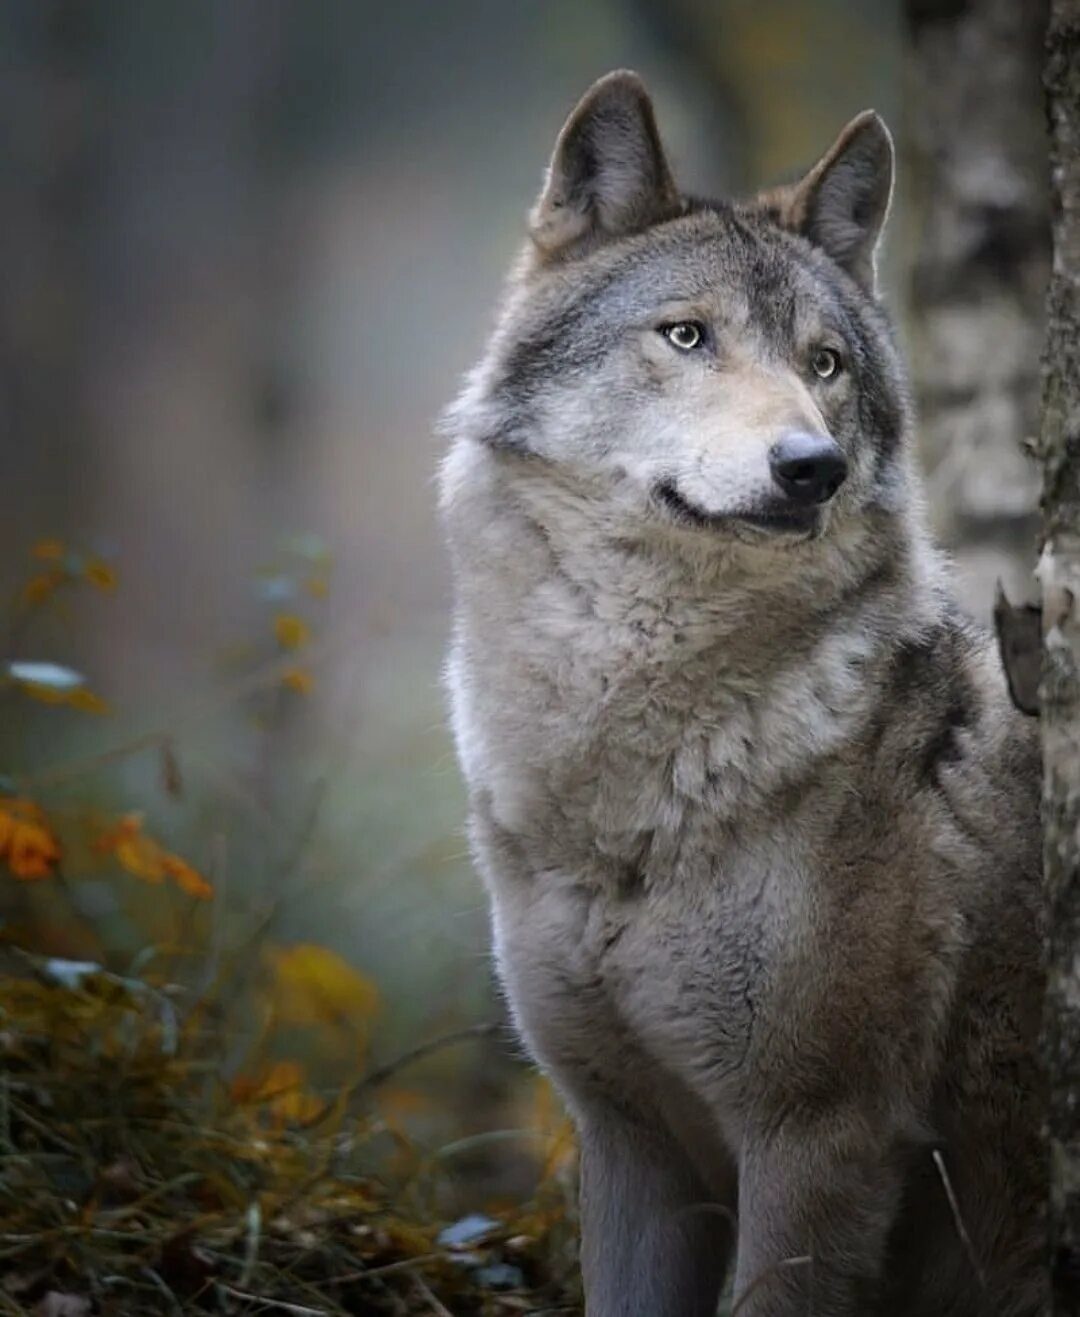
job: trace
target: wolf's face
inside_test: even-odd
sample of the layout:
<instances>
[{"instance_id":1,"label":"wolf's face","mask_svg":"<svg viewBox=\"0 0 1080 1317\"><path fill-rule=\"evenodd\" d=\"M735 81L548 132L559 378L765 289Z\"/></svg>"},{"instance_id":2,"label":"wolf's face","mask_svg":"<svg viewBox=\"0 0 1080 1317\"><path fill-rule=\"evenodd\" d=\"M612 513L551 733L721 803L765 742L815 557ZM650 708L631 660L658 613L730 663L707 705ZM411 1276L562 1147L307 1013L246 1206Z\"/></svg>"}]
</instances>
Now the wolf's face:
<instances>
[{"instance_id":1,"label":"wolf's face","mask_svg":"<svg viewBox=\"0 0 1080 1317\"><path fill-rule=\"evenodd\" d=\"M700 203L677 194L661 150L648 99L635 76L621 72L599 82L564 126L532 221L531 246L523 260L487 356L474 373L455 413L460 430L504 452L508 461L529 459L530 480L549 481L557 501L572 499L619 535L673 533L756 544L798 544L874 507L893 511L904 487L900 451L908 419L900 366L874 292L873 254L887 210L893 175L889 134L875 114L859 116L802 182L738 205Z\"/></svg>"}]
</instances>

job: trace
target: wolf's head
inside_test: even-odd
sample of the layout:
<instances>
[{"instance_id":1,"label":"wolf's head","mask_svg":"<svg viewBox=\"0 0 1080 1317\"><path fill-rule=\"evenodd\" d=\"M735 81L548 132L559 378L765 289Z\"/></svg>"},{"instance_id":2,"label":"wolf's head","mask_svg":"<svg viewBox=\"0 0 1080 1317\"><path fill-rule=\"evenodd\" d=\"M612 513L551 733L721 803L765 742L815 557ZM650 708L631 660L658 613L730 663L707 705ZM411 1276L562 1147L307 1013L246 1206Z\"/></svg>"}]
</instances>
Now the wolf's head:
<instances>
[{"instance_id":1,"label":"wolf's head","mask_svg":"<svg viewBox=\"0 0 1080 1317\"><path fill-rule=\"evenodd\" d=\"M452 429L552 488L551 506L574 506L620 537L661 536L705 546L799 547L873 515L895 513L905 498L907 407L901 367L875 293L874 256L892 195L893 153L889 131L873 111L856 117L804 179L740 203L707 203L679 193L663 152L649 98L636 74L617 71L594 84L563 126L530 222L530 243L515 272L493 341L450 416Z\"/></svg>"}]
</instances>

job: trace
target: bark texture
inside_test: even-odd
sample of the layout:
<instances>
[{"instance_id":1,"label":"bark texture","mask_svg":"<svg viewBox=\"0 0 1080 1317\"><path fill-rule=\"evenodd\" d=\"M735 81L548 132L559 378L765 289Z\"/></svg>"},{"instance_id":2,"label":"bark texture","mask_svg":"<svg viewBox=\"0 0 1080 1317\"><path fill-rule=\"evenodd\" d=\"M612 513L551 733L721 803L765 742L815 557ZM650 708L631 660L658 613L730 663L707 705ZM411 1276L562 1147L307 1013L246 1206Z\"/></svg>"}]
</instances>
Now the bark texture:
<instances>
[{"instance_id":1,"label":"bark texture","mask_svg":"<svg viewBox=\"0 0 1080 1317\"><path fill-rule=\"evenodd\" d=\"M1080 1314L1080 0L1053 0L1047 42L1046 86L1050 128L1054 255L1047 305L1047 338L1044 362L1042 437L1044 542L1039 571L1043 594L1044 660L1041 695L1044 766L1045 873L1048 922L1048 967L1046 1044L1050 1083L1048 1130L1051 1165L1050 1235L1054 1317Z\"/></svg>"},{"instance_id":2,"label":"bark texture","mask_svg":"<svg viewBox=\"0 0 1080 1317\"><path fill-rule=\"evenodd\" d=\"M956 558L965 603L980 616L988 616L998 576L1021 596L1028 588L1037 538L1038 468L1021 446L1037 434L1044 299L1049 261L1049 221L1045 169L1045 130L1040 89L1048 0L904 0L909 40L906 137L902 173L912 266L906 325L919 411L922 454L929 478L931 510L937 534Z\"/></svg>"}]
</instances>

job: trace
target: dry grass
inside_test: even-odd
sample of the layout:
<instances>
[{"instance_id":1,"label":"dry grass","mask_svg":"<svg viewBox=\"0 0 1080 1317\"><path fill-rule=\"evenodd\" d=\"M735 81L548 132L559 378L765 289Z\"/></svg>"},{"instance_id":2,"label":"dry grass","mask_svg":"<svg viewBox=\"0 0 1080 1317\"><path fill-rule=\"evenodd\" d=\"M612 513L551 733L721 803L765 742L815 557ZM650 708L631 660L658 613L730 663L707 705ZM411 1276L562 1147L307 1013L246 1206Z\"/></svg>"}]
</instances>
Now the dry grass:
<instances>
[{"instance_id":1,"label":"dry grass","mask_svg":"<svg viewBox=\"0 0 1080 1317\"><path fill-rule=\"evenodd\" d=\"M0 982L0 1313L63 1317L103 1314L255 1313L487 1315L576 1312L573 1229L557 1164L565 1164L565 1146L551 1157L533 1200L470 1222L439 1219L441 1165L380 1119L365 1100L391 1069L326 1102L283 1079L242 1090L221 1080L224 1039L211 1002L188 1006L167 986L25 957Z\"/></svg>"}]
</instances>

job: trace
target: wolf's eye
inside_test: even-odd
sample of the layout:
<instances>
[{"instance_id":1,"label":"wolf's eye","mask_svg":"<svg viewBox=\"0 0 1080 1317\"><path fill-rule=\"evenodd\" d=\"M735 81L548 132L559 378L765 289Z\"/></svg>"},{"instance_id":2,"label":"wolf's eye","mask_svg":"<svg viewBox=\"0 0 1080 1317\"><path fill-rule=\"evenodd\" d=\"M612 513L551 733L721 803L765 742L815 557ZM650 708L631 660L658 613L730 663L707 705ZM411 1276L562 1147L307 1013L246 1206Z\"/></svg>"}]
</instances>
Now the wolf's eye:
<instances>
[{"instance_id":1,"label":"wolf's eye","mask_svg":"<svg viewBox=\"0 0 1080 1317\"><path fill-rule=\"evenodd\" d=\"M839 374L842 365L839 353L829 348L818 348L812 354L810 363L813 373L822 380L829 380Z\"/></svg>"},{"instance_id":2,"label":"wolf's eye","mask_svg":"<svg viewBox=\"0 0 1080 1317\"><path fill-rule=\"evenodd\" d=\"M700 346L704 341L705 336L704 327L696 322L688 321L675 323L662 327L661 332L673 346L681 351L688 352Z\"/></svg>"}]
</instances>

